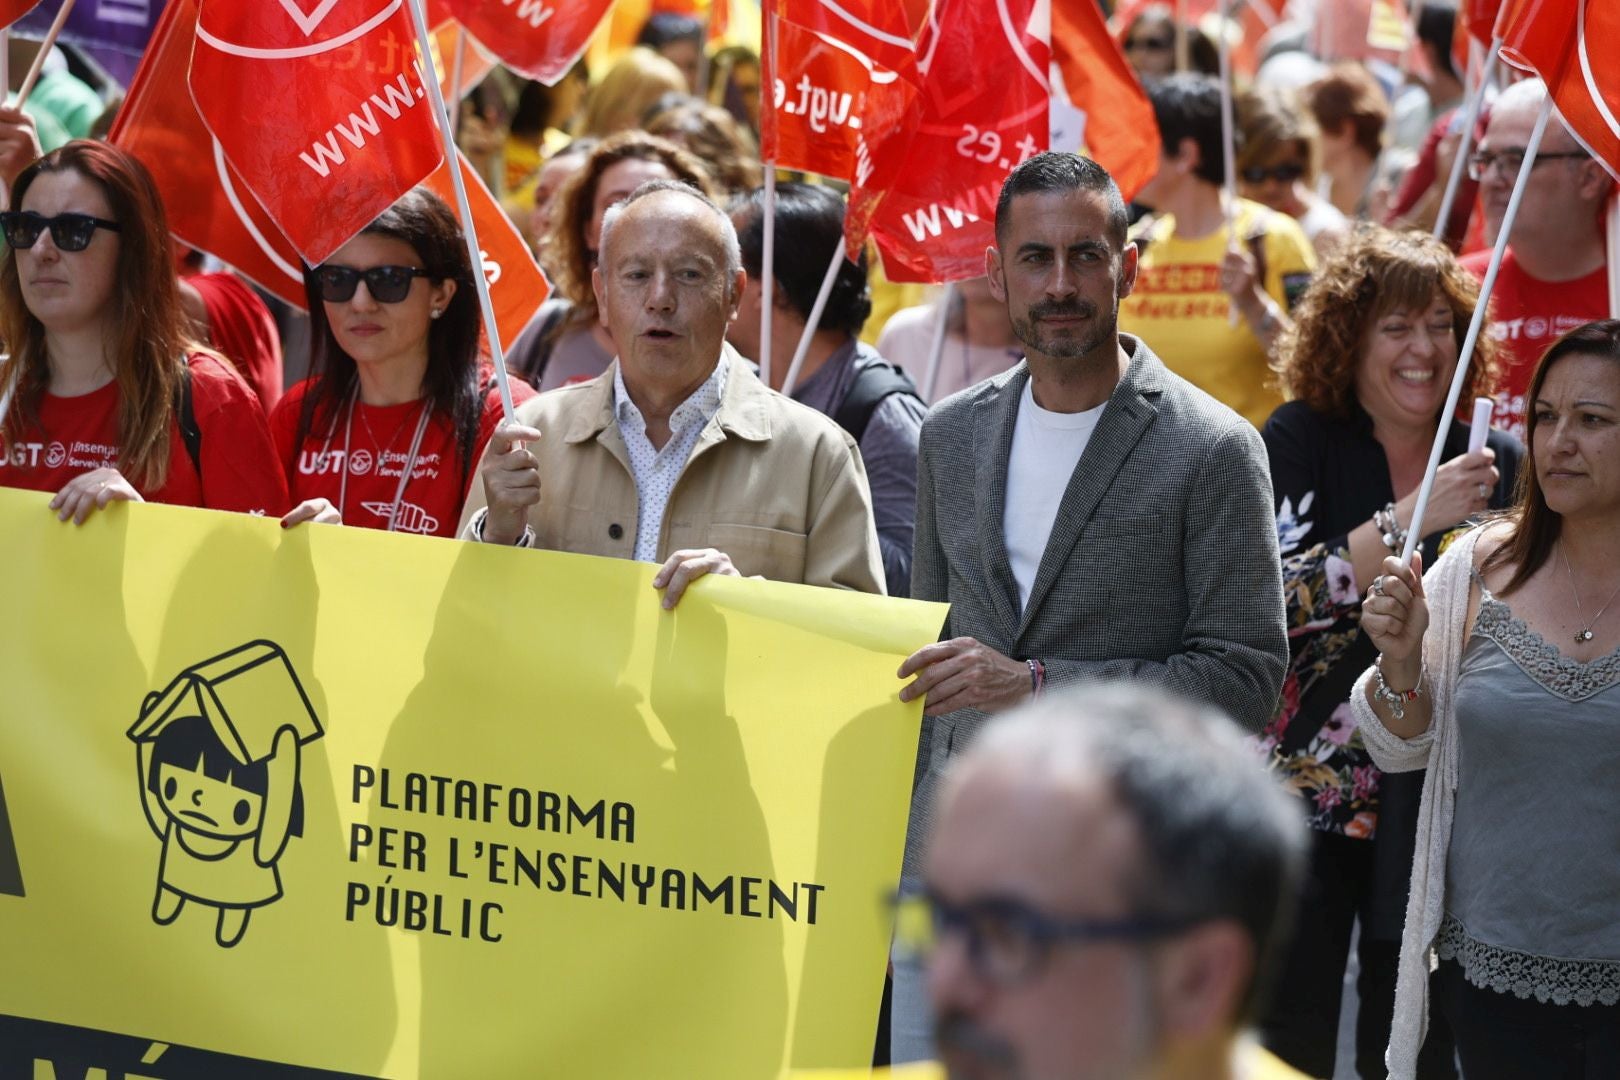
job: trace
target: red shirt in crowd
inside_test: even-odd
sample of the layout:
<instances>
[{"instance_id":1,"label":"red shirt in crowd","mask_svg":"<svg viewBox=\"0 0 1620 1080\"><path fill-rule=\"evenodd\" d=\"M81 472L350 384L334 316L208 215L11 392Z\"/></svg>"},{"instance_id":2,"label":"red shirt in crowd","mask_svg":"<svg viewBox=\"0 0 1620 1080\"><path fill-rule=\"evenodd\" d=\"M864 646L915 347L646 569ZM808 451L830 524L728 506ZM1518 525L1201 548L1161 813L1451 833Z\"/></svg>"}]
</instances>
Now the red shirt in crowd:
<instances>
[{"instance_id":1,"label":"red shirt in crowd","mask_svg":"<svg viewBox=\"0 0 1620 1080\"><path fill-rule=\"evenodd\" d=\"M159 490L145 490L133 476L125 476L146 501L279 516L288 508L286 489L260 405L248 386L229 365L213 355L200 353L189 356L192 410L200 435L200 471L180 431L178 416L170 425L168 478ZM37 428L24 434L0 463L0 486L57 492L76 476L101 468L118 468L121 452L118 419L120 392L116 380L88 394L75 397L43 396Z\"/></svg>"},{"instance_id":2,"label":"red shirt in crowd","mask_svg":"<svg viewBox=\"0 0 1620 1080\"><path fill-rule=\"evenodd\" d=\"M295 445L302 403L315 380L305 380L288 391L271 415L270 426L294 504L323 496L339 509L345 525L387 530L397 495L400 499L398 532L454 537L469 486L476 478L476 466L493 431L503 417L499 392L492 384L486 393L471 461L461 461L451 423L441 414L429 416L409 479L400 496L400 479L427 402L373 407L356 401L351 422L346 405L339 409L334 432L319 423L301 445ZM520 379L511 380L516 405L535 396L535 391Z\"/></svg>"},{"instance_id":3,"label":"red shirt in crowd","mask_svg":"<svg viewBox=\"0 0 1620 1080\"><path fill-rule=\"evenodd\" d=\"M1510 247L1506 254L1491 296L1489 331L1501 347L1503 378L1497 390L1492 426L1508 431L1523 442L1526 438L1527 396L1533 369L1547 348L1562 334L1589 321L1608 318L1609 304L1606 266L1575 280L1548 283L1531 277L1519 266ZM1481 281L1487 269L1491 252L1487 250L1463 257L1462 264Z\"/></svg>"},{"instance_id":4,"label":"red shirt in crowd","mask_svg":"<svg viewBox=\"0 0 1620 1080\"><path fill-rule=\"evenodd\" d=\"M206 309L210 344L233 363L254 392L266 414L272 410L282 394L284 380L283 359L278 328L268 306L248 285L232 272L195 274L185 279L199 294Z\"/></svg>"}]
</instances>

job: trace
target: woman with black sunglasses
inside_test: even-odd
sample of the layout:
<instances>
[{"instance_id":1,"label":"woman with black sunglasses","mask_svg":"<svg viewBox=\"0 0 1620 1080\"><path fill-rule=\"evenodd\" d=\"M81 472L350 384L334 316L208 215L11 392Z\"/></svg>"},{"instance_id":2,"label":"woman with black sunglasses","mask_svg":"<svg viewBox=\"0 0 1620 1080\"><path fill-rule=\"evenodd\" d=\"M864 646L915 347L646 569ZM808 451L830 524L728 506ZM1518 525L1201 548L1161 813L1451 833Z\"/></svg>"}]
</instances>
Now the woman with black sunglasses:
<instances>
[{"instance_id":1,"label":"woman with black sunglasses","mask_svg":"<svg viewBox=\"0 0 1620 1080\"><path fill-rule=\"evenodd\" d=\"M454 536L474 465L502 415L492 367L480 352L480 310L463 235L449 206L420 187L408 193L324 262L305 273L311 320L311 377L291 389L271 414L270 425L295 507L283 524L316 521L427 535ZM520 404L534 392L515 380L513 398Z\"/></svg>"},{"instance_id":2,"label":"woman with black sunglasses","mask_svg":"<svg viewBox=\"0 0 1620 1080\"><path fill-rule=\"evenodd\" d=\"M1240 196L1297 219L1319 257L1327 257L1348 235L1350 224L1344 214L1313 190L1320 159L1320 134L1311 113L1292 94L1276 88L1260 88L1244 94L1238 101L1239 147L1235 162Z\"/></svg>"},{"instance_id":3,"label":"woman with black sunglasses","mask_svg":"<svg viewBox=\"0 0 1620 1080\"><path fill-rule=\"evenodd\" d=\"M0 359L0 485L57 493L50 505L61 519L80 522L111 501L148 501L277 515L286 509L286 489L257 399L228 362L191 339L178 294L163 206L150 176L135 158L106 143L78 139L36 160L11 185L10 211L0 215L8 248L0 258L0 333L10 355Z\"/></svg>"}]
</instances>

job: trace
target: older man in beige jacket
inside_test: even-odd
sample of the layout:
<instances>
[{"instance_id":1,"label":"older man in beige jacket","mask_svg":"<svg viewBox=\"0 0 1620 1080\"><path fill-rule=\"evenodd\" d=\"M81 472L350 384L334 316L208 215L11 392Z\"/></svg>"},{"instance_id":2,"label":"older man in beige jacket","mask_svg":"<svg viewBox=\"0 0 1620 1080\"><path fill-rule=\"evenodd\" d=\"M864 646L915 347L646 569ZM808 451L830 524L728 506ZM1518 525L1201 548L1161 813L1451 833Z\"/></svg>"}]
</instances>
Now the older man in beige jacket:
<instances>
[{"instance_id":1,"label":"older man in beige jacket","mask_svg":"<svg viewBox=\"0 0 1620 1080\"><path fill-rule=\"evenodd\" d=\"M745 283L735 233L727 216L701 194L671 181L646 184L606 216L593 282L603 319L619 348L617 361L595 381L550 392L525 404L491 439L464 514L463 534L479 541L660 562L653 586L664 590L664 605L672 608L692 580L711 572L882 593L883 574L866 476L854 441L827 417L768 389L723 340Z\"/></svg>"}]
</instances>

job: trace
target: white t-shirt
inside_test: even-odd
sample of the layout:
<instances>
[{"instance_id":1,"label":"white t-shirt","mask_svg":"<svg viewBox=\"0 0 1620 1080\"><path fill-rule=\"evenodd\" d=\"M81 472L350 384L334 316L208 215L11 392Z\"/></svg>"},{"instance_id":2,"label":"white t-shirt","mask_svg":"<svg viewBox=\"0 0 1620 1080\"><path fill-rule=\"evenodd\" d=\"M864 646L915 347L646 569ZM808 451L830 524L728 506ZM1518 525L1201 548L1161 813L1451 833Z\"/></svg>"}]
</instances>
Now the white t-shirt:
<instances>
[{"instance_id":1,"label":"white t-shirt","mask_svg":"<svg viewBox=\"0 0 1620 1080\"><path fill-rule=\"evenodd\" d=\"M1032 381L1026 381L1016 419L1008 468L1004 522L1004 542L1019 590L1020 610L1027 604L1063 495L1107 404L1079 413L1062 413L1045 410L1033 401Z\"/></svg>"}]
</instances>

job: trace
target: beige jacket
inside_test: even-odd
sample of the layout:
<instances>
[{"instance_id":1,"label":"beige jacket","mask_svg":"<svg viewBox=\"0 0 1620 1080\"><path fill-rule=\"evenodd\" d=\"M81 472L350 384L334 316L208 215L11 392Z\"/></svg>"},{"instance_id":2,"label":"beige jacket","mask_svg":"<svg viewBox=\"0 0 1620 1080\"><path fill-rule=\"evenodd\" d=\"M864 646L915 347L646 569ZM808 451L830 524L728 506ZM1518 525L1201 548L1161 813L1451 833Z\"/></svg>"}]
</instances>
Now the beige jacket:
<instances>
[{"instance_id":1,"label":"beige jacket","mask_svg":"<svg viewBox=\"0 0 1620 1080\"><path fill-rule=\"evenodd\" d=\"M729 555L741 575L883 594L883 573L866 474L854 441L827 417L768 389L744 362L734 359L726 377L720 408L702 432L670 498L660 532L658 559L684 548L715 548ZM630 459L613 412L615 364L595 380L546 392L517 408L517 420L546 434L530 448L539 460L541 498L528 517L538 548L632 559L637 529L638 500ZM469 537L472 517L486 506L482 482L474 479L461 521L463 535Z\"/></svg>"}]
</instances>

